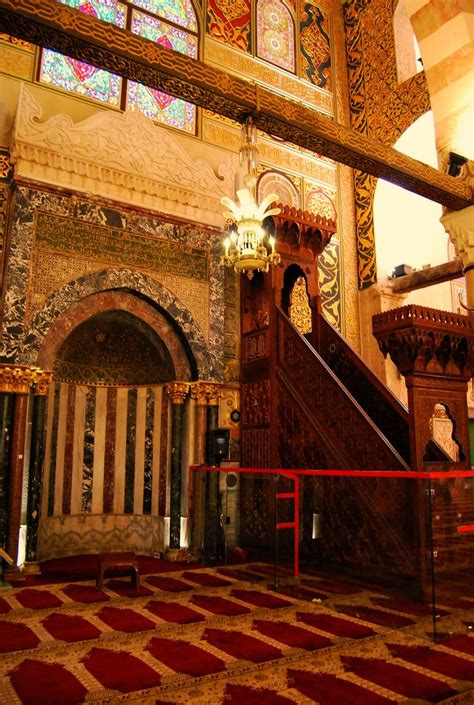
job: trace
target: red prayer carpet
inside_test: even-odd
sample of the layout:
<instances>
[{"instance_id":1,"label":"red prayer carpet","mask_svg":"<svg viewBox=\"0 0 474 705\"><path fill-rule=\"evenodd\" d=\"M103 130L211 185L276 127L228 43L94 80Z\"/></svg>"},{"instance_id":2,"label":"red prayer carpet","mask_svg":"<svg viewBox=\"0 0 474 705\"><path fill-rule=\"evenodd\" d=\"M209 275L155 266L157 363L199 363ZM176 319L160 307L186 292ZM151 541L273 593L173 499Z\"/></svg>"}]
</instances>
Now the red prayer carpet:
<instances>
[{"instance_id":1,"label":"red prayer carpet","mask_svg":"<svg viewBox=\"0 0 474 705\"><path fill-rule=\"evenodd\" d=\"M430 606L419 604L406 596L365 589L327 576L306 575L300 586L271 590L272 565L246 564L233 568L205 568L174 563L168 574L156 559L140 559L140 564L156 572L148 575L142 568L140 591L134 590L129 577L108 579L101 593L95 588L96 557L88 557L84 564L79 560L50 562L44 574L2 594L0 601L0 705L181 705L355 705L419 705L445 702L450 705L474 705L474 604L443 603L438 618L439 639L435 643L431 637L432 616ZM60 563L69 567L60 578ZM86 573L87 580L75 580Z\"/></svg>"}]
</instances>

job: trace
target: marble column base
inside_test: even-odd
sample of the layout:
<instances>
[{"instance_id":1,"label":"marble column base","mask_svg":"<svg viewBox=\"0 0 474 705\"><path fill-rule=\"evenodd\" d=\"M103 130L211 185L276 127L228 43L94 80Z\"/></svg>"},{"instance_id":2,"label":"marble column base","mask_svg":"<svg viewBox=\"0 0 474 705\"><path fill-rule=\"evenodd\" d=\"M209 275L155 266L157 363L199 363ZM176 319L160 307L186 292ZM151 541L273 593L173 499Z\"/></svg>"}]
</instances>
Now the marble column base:
<instances>
[{"instance_id":1,"label":"marble column base","mask_svg":"<svg viewBox=\"0 0 474 705\"><path fill-rule=\"evenodd\" d=\"M165 559L171 561L178 561L180 556L182 548L167 548L165 552L165 556L164 554Z\"/></svg>"},{"instance_id":2,"label":"marble column base","mask_svg":"<svg viewBox=\"0 0 474 705\"><path fill-rule=\"evenodd\" d=\"M8 581L19 582L25 580L25 576L22 568L21 568L16 565L6 565L4 568L4 576Z\"/></svg>"},{"instance_id":3,"label":"marble column base","mask_svg":"<svg viewBox=\"0 0 474 705\"><path fill-rule=\"evenodd\" d=\"M40 564L36 561L33 561L29 562L25 562L23 566L23 572L27 575L37 575L41 573L39 565Z\"/></svg>"}]
</instances>

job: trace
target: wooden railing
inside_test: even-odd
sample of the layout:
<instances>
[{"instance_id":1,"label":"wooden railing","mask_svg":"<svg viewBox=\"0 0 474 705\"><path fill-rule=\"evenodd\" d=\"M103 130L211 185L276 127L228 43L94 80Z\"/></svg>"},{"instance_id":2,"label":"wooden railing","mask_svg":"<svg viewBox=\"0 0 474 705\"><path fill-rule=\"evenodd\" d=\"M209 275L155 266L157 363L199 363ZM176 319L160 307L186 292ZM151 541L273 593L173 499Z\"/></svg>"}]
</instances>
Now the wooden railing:
<instances>
[{"instance_id":1,"label":"wooden railing","mask_svg":"<svg viewBox=\"0 0 474 705\"><path fill-rule=\"evenodd\" d=\"M282 311L278 309L277 316L277 374L284 386L291 388L298 404L307 409L307 413L313 420L313 425L323 430L322 445L332 449L336 449L344 467L355 469L371 468L376 469L408 469L408 465L321 357L301 334L296 329ZM327 467L335 465L330 462Z\"/></svg>"},{"instance_id":2,"label":"wooden railing","mask_svg":"<svg viewBox=\"0 0 474 705\"><path fill-rule=\"evenodd\" d=\"M452 327L453 333L457 334L470 331L474 328L474 323L471 317L464 315L416 305L409 305L377 314L372 318L374 334L379 333L383 333L387 328L391 333L395 328L420 327L434 329L438 326L442 326L444 331L446 326Z\"/></svg>"},{"instance_id":3,"label":"wooden railing","mask_svg":"<svg viewBox=\"0 0 474 705\"><path fill-rule=\"evenodd\" d=\"M408 410L377 377L339 333L321 314L318 318L318 352L338 378L408 465L410 461L409 416Z\"/></svg>"}]
</instances>

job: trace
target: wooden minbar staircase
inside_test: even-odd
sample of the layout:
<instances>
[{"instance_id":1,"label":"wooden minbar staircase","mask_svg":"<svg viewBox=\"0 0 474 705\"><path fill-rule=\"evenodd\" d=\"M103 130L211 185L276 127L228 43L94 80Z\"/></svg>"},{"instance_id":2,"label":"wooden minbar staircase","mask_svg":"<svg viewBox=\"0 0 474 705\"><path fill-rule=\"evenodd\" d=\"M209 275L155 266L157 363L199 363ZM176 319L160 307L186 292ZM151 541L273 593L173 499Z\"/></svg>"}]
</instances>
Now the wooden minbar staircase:
<instances>
[{"instance_id":1,"label":"wooden minbar staircase","mask_svg":"<svg viewBox=\"0 0 474 705\"><path fill-rule=\"evenodd\" d=\"M275 235L282 262L267 274L258 273L251 279L241 277L241 384L242 406L241 433L242 467L409 471L433 466L432 458L446 468L453 466L442 447L437 455L430 452L430 420L435 403L446 401L447 390L456 387L456 405L449 399L449 413L454 421L461 450L455 467L470 468L467 423L466 387L470 372L467 359L472 351L472 328L464 321L463 330L445 321L450 331L437 334L439 352L432 353L440 365L434 376L434 362L429 369L432 394L423 413L427 432L418 431L423 386L418 375L407 377L411 413L374 375L336 329L326 321L319 309L318 257L335 231L335 222L286 208L268 224ZM420 566L426 553L426 498L423 484L400 478L319 477L309 476L301 480L300 501L302 519L300 553L308 565L338 568L378 580L393 580L394 576L419 588L428 578L426 565ZM241 479L241 542L248 547L274 542L275 504L269 484L256 477ZM384 353L393 355L396 345L390 331L391 319L374 321L374 330ZM319 534L314 539L314 514L319 516ZM462 510L473 519L474 502ZM440 397L433 379L444 380ZM301 305L301 290L306 293L306 312ZM268 521L255 522L254 517L265 515ZM447 351L446 336L455 342Z\"/></svg>"}]
</instances>

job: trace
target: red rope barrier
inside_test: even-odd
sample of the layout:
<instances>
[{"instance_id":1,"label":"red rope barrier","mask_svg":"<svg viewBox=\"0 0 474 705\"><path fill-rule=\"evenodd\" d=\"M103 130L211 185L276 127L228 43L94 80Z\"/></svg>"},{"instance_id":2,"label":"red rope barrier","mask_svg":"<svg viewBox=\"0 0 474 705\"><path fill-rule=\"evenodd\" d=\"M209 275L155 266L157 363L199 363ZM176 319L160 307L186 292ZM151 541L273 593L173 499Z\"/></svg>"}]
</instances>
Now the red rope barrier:
<instances>
[{"instance_id":1,"label":"red rope barrier","mask_svg":"<svg viewBox=\"0 0 474 705\"><path fill-rule=\"evenodd\" d=\"M195 465L191 465L190 470L259 474L267 474L271 475L280 474L290 477L301 476L312 476L353 477L417 479L429 480L433 479L466 478L474 478L474 470L452 471L429 471L425 472L413 471L391 471L369 470L349 470L327 469L322 470L306 469L294 469L248 468L237 467L227 468L211 466Z\"/></svg>"}]
</instances>

